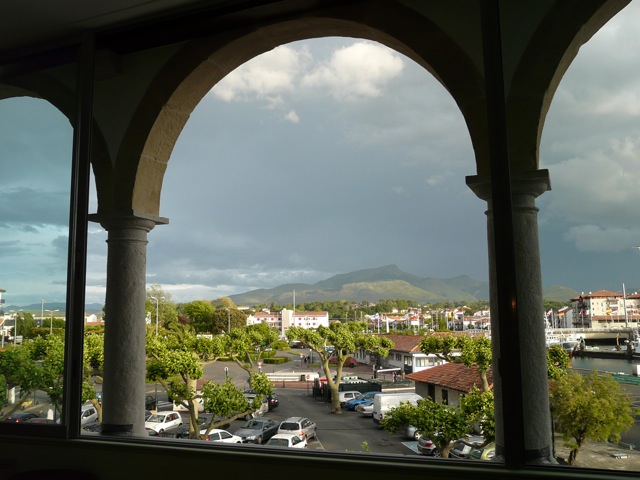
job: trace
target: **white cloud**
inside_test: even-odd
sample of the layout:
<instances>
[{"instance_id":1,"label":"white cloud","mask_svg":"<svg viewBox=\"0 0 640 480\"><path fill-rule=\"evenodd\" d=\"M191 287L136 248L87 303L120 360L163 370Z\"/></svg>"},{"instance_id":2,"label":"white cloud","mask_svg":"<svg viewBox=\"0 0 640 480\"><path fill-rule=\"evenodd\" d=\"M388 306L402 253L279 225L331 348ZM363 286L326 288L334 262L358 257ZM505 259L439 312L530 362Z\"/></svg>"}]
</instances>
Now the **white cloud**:
<instances>
[{"instance_id":1,"label":"white cloud","mask_svg":"<svg viewBox=\"0 0 640 480\"><path fill-rule=\"evenodd\" d=\"M346 101L352 101L357 99L378 97L382 94L384 85L402 72L405 64L398 54L383 46L366 42L358 42L335 51L329 60L321 64L303 78L302 83L306 88L322 89L337 100Z\"/></svg>"},{"instance_id":2,"label":"white cloud","mask_svg":"<svg viewBox=\"0 0 640 480\"><path fill-rule=\"evenodd\" d=\"M293 110L291 110L285 115L285 119L291 122L292 123L299 123L300 121L298 114Z\"/></svg>"},{"instance_id":3,"label":"white cloud","mask_svg":"<svg viewBox=\"0 0 640 480\"><path fill-rule=\"evenodd\" d=\"M297 49L284 45L257 57L241 66L229 74L212 89L211 93L216 97L227 102L236 101L247 101L257 99L266 99L273 106L282 102L279 96L281 93L293 90L296 85L296 80L304 68L311 60L309 49L303 46Z\"/></svg>"}]
</instances>

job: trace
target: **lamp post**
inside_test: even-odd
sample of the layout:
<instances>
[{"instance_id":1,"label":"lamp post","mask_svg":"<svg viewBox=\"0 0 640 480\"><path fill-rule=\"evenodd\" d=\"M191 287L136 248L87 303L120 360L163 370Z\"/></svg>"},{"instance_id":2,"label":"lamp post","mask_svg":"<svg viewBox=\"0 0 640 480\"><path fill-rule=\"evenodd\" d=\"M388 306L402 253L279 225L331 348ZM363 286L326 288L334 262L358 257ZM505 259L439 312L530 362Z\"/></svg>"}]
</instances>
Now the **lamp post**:
<instances>
[{"instance_id":1,"label":"lamp post","mask_svg":"<svg viewBox=\"0 0 640 480\"><path fill-rule=\"evenodd\" d=\"M158 336L159 320L159 297L155 297L151 296L149 298L156 301L156 324L155 335ZM155 385L155 406L157 412L158 404L158 393L157 382L156 380L154 387Z\"/></svg>"},{"instance_id":2,"label":"lamp post","mask_svg":"<svg viewBox=\"0 0 640 480\"><path fill-rule=\"evenodd\" d=\"M228 315L228 334L230 334L231 327L230 326L230 308L226 308Z\"/></svg>"},{"instance_id":3,"label":"lamp post","mask_svg":"<svg viewBox=\"0 0 640 480\"><path fill-rule=\"evenodd\" d=\"M44 311L50 312L50 336L52 333L52 328L53 312L57 312L60 310L56 309L54 310L46 310Z\"/></svg>"},{"instance_id":4,"label":"lamp post","mask_svg":"<svg viewBox=\"0 0 640 480\"><path fill-rule=\"evenodd\" d=\"M14 310L10 310L10 314L14 319L14 342L15 344L17 338L18 332L18 314L24 310L22 309L16 311ZM4 347L4 330L3 332L2 344Z\"/></svg>"},{"instance_id":5,"label":"lamp post","mask_svg":"<svg viewBox=\"0 0 640 480\"><path fill-rule=\"evenodd\" d=\"M41 299L41 316L40 320L41 324L39 325L41 328L43 320L44 316L44 299Z\"/></svg>"},{"instance_id":6,"label":"lamp post","mask_svg":"<svg viewBox=\"0 0 640 480\"><path fill-rule=\"evenodd\" d=\"M155 333L156 337L158 335L159 317L159 299L160 298L151 296L150 299L155 300L156 304L156 326Z\"/></svg>"}]
</instances>

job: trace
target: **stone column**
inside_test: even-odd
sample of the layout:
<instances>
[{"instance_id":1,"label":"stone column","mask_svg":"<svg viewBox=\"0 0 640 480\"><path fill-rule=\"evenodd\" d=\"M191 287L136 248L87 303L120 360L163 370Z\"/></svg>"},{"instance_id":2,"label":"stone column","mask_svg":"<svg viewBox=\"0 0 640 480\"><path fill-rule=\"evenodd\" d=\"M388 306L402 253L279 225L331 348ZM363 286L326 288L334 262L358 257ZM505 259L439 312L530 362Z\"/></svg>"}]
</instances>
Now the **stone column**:
<instances>
[{"instance_id":1,"label":"stone column","mask_svg":"<svg viewBox=\"0 0 640 480\"><path fill-rule=\"evenodd\" d=\"M146 255L147 235L157 223L166 223L166 219L146 218L137 215L109 216L97 214L91 216L91 220L98 221L108 233L107 275L105 305L104 366L102 419L102 430L104 435L122 435L147 436L144 424L144 407L146 364L145 360L146 338L145 312L146 292Z\"/></svg>"},{"instance_id":2,"label":"stone column","mask_svg":"<svg viewBox=\"0 0 640 480\"><path fill-rule=\"evenodd\" d=\"M519 349L522 368L522 389L524 424L525 455L528 463L556 463L552 453L551 422L547 375L544 312L538 234L536 198L551 188L547 169L529 172L514 172L511 178L513 232L516 268L516 283L519 338L512 339L514 347ZM493 211L490 180L488 176L467 177L467 185L478 197L488 202L487 219L491 317L491 324L496 422L496 444L498 455L505 445L503 418L503 390L517 387L517 385L504 385L498 368L500 356L500 323L496 306L498 295L496 278L501 273L496 269L493 232Z\"/></svg>"}]
</instances>

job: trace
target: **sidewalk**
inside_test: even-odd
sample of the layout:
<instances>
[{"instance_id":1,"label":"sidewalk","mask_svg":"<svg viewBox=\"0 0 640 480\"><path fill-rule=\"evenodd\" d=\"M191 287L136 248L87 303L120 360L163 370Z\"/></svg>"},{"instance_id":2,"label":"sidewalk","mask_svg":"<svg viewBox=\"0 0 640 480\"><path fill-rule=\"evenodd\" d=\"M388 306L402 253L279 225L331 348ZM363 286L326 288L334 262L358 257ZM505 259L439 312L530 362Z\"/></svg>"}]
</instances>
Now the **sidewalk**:
<instances>
[{"instance_id":1,"label":"sidewalk","mask_svg":"<svg viewBox=\"0 0 640 480\"><path fill-rule=\"evenodd\" d=\"M587 441L583 447L579 450L574 467L581 468L589 468L609 470L619 470L640 472L640 451L627 449L614 443L600 442L593 442ZM558 434L555 435L555 450L556 456L560 461L568 459L569 455L569 449L563 445L562 437Z\"/></svg>"}]
</instances>

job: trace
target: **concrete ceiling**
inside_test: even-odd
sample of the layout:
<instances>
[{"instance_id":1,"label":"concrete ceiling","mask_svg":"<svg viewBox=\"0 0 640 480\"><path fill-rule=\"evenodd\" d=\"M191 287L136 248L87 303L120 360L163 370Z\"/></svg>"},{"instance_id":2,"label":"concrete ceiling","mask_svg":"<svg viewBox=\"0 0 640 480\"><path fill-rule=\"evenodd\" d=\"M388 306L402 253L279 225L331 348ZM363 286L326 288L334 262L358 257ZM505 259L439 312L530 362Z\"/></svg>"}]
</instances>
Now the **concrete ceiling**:
<instances>
[{"instance_id":1,"label":"concrete ceiling","mask_svg":"<svg viewBox=\"0 0 640 480\"><path fill-rule=\"evenodd\" d=\"M196 8L200 5L214 6L235 3L245 3L226 0L210 0L206 2L198 0L32 0L1 0L0 8L0 52L6 52L16 49L27 48L36 45L55 41L78 34L87 30L98 30L156 16L166 16Z\"/></svg>"}]
</instances>

